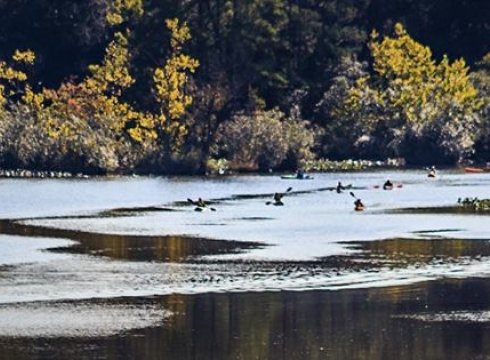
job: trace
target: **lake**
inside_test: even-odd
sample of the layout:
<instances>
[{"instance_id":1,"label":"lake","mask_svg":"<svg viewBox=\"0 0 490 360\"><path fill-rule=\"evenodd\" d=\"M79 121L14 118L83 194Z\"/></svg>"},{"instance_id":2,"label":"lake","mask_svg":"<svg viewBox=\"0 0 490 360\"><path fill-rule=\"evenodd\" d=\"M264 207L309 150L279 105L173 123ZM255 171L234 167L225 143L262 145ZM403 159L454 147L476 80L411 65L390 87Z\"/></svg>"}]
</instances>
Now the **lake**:
<instances>
[{"instance_id":1,"label":"lake","mask_svg":"<svg viewBox=\"0 0 490 360\"><path fill-rule=\"evenodd\" d=\"M461 197L489 198L490 178L487 174L465 174L456 170L440 171L438 178L428 179L424 170L401 170L315 174L312 180L282 180L277 174L213 177L127 177L54 180L0 179L0 359L105 359L109 358L208 359L437 359L487 359L490 330L490 249L487 215L461 212L453 208ZM200 197L209 202L205 211L197 211L187 199L196 200ZM274 192L283 192L284 207L271 204ZM354 198L362 199L366 211L354 212ZM388 178L396 185L390 192L379 188ZM338 194L335 188L338 181L353 187Z\"/></svg>"}]
</instances>

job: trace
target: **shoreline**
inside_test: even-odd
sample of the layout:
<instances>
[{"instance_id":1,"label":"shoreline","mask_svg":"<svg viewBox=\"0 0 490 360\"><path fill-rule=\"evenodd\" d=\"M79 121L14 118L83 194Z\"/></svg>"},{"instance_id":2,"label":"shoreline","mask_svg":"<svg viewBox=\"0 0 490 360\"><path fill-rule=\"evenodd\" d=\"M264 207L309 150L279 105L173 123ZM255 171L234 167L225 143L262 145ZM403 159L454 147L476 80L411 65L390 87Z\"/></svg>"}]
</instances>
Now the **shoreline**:
<instances>
[{"instance_id":1,"label":"shoreline","mask_svg":"<svg viewBox=\"0 0 490 360\"><path fill-rule=\"evenodd\" d=\"M90 176L86 174L80 172L76 173L65 171L51 171L37 170L15 169L0 169L0 178L22 178L20 179L29 178L74 178L81 179L90 178Z\"/></svg>"}]
</instances>

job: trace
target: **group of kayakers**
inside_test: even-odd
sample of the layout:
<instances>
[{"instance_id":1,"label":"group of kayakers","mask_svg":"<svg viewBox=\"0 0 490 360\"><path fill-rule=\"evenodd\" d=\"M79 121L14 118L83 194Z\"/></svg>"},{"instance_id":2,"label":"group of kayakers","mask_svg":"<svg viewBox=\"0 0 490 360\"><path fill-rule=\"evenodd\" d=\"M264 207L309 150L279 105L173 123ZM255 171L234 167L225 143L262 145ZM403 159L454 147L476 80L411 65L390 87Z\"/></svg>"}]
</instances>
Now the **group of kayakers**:
<instances>
[{"instance_id":1,"label":"group of kayakers","mask_svg":"<svg viewBox=\"0 0 490 360\"><path fill-rule=\"evenodd\" d=\"M354 203L355 206L354 210L356 211L360 211L364 210L365 206L364 205L360 199L356 198L355 202ZM437 175L437 171L435 166L434 165L429 168L427 168L428 171L427 176L430 178L435 178ZM388 179L387 179L383 185L383 190L392 190L395 186L393 182ZM337 188L337 192L339 192L339 186L340 188L341 184L339 181ZM397 184L396 187L397 187L401 188L403 184ZM354 196L353 192L351 195Z\"/></svg>"},{"instance_id":2,"label":"group of kayakers","mask_svg":"<svg viewBox=\"0 0 490 360\"><path fill-rule=\"evenodd\" d=\"M292 187L289 187L284 193L278 192L274 193L273 197L273 201L267 201L265 205L270 205L281 206L285 204L281 201L284 195L292 190ZM354 205L354 211L363 211L365 207L361 199L356 197L353 192L350 192L350 195L355 198ZM196 206L196 211L200 211L204 210L208 205L200 198L196 201L188 199L189 202ZM344 190L351 189L353 185L344 185L339 181L337 185L334 189L338 194L343 193ZM383 190L391 190L395 187L394 183L388 178L382 186ZM437 171L434 165L429 168L427 168L428 172L427 176L434 179L437 175ZM297 179L303 179L306 175L303 169L298 169L296 176ZM396 187L402 188L402 184L397 184ZM216 211L212 207L211 210Z\"/></svg>"}]
</instances>

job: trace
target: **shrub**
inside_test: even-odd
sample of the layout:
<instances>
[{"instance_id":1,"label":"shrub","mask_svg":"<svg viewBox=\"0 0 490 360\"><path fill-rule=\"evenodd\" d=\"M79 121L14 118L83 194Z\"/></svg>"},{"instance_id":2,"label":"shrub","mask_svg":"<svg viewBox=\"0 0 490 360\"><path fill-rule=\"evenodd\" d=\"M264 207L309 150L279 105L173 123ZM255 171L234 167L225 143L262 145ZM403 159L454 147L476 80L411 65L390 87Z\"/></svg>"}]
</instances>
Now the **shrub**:
<instances>
[{"instance_id":1,"label":"shrub","mask_svg":"<svg viewBox=\"0 0 490 360\"><path fill-rule=\"evenodd\" d=\"M250 115L238 114L229 122L222 124L218 132L219 143L217 154L223 154L231 162L231 166L235 168L266 171L270 169L277 168L287 159L293 159L294 166L298 166L298 162L304 161L313 157L311 150L314 142L314 136L313 131L307 128L307 123L301 120L289 119L278 109L266 111L258 111Z\"/></svg>"}]
</instances>

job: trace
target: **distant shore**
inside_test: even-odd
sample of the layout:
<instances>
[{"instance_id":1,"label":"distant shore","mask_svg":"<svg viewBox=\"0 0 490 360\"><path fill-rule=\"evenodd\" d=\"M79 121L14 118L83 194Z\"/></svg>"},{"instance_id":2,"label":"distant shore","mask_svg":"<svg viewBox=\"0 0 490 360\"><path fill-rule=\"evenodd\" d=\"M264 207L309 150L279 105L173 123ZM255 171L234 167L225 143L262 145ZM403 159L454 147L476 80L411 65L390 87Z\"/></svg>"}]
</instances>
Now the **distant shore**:
<instances>
[{"instance_id":1,"label":"distant shore","mask_svg":"<svg viewBox=\"0 0 490 360\"><path fill-rule=\"evenodd\" d=\"M43 171L37 170L15 169L0 169L0 178L89 178L89 175L81 173L75 173L64 171Z\"/></svg>"}]
</instances>

